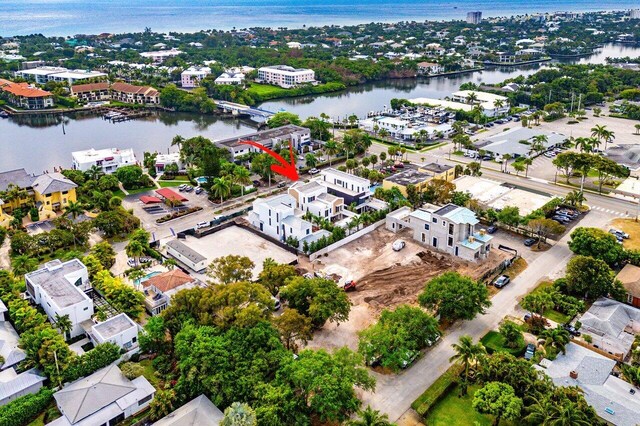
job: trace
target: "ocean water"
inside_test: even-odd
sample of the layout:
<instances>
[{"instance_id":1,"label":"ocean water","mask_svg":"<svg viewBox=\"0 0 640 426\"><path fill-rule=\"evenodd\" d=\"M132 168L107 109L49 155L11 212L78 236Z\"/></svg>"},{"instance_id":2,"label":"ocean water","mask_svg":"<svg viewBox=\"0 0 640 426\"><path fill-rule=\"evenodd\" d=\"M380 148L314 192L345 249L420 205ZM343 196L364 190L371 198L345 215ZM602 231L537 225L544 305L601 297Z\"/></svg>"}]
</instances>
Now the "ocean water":
<instances>
[{"instance_id":1,"label":"ocean water","mask_svg":"<svg viewBox=\"0 0 640 426\"><path fill-rule=\"evenodd\" d=\"M195 31L203 29L218 29L247 28L259 26L299 28L304 26L339 25L374 22L379 22L465 19L467 11L481 10L484 16L509 16L540 12L621 10L638 6L638 1L618 0L432 0L147 0L0 0L0 36L22 35L37 33L62 36L83 33L95 34L105 32L117 33L142 31L146 26L155 31Z\"/></svg>"}]
</instances>

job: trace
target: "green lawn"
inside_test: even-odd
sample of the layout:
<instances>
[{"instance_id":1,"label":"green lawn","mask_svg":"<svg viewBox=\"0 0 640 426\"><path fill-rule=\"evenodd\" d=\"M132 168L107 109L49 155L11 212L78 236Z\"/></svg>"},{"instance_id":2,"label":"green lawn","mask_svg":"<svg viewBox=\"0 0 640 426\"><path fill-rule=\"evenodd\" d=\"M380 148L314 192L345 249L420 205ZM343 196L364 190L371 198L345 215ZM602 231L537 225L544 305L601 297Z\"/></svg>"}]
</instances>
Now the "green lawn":
<instances>
[{"instance_id":1,"label":"green lawn","mask_svg":"<svg viewBox=\"0 0 640 426\"><path fill-rule=\"evenodd\" d=\"M489 426L493 424L493 416L480 414L472 406L473 393L481 387L477 385L469 386L467 395L463 397L458 397L460 390L459 385L454 388L435 405L425 418L425 424L428 426L452 426L456 425L465 426L476 425L485 426ZM502 420L499 424L505 426L514 424L514 423Z\"/></svg>"},{"instance_id":2,"label":"green lawn","mask_svg":"<svg viewBox=\"0 0 640 426\"><path fill-rule=\"evenodd\" d=\"M511 354L517 356L523 353L525 348L525 343L523 339L519 347L515 348L511 348L506 346L506 341L504 337L499 332L495 331L490 331L481 339L481 343L491 352L506 352Z\"/></svg>"},{"instance_id":3,"label":"green lawn","mask_svg":"<svg viewBox=\"0 0 640 426\"><path fill-rule=\"evenodd\" d=\"M569 316L553 309L548 309L543 312L543 316L554 322L561 324L569 322L572 319ZM532 293L542 289L553 285L553 283L549 281L544 281L537 286Z\"/></svg>"},{"instance_id":4,"label":"green lawn","mask_svg":"<svg viewBox=\"0 0 640 426\"><path fill-rule=\"evenodd\" d=\"M128 195L134 195L150 191L157 189L154 185L153 187L140 188L136 189L128 190L126 191L130 194Z\"/></svg>"},{"instance_id":5,"label":"green lawn","mask_svg":"<svg viewBox=\"0 0 640 426\"><path fill-rule=\"evenodd\" d=\"M153 365L151 360L146 359L139 362L138 364L144 368L143 375L155 388L158 388L160 380L155 374L156 371Z\"/></svg>"},{"instance_id":6,"label":"green lawn","mask_svg":"<svg viewBox=\"0 0 640 426\"><path fill-rule=\"evenodd\" d=\"M181 185L182 184L189 184L191 183L187 180L159 180L158 183L161 187L176 187Z\"/></svg>"},{"instance_id":7,"label":"green lawn","mask_svg":"<svg viewBox=\"0 0 640 426\"><path fill-rule=\"evenodd\" d=\"M252 83L250 87L247 91L250 95L254 93L262 96L287 96L288 92L287 89L285 89L271 85L263 84Z\"/></svg>"}]
</instances>

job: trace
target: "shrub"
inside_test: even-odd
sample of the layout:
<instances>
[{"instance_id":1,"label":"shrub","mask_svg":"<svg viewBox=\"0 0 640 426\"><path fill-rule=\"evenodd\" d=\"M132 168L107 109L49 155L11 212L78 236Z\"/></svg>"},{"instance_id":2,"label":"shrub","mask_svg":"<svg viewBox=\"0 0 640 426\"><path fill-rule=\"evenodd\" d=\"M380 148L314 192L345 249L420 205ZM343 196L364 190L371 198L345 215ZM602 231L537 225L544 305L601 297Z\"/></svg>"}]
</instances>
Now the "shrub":
<instances>
[{"instance_id":1,"label":"shrub","mask_svg":"<svg viewBox=\"0 0 640 426\"><path fill-rule=\"evenodd\" d=\"M132 380L142 375L145 369L140 365L136 363L132 362L126 362L119 366L124 376L131 380Z\"/></svg>"},{"instance_id":2,"label":"shrub","mask_svg":"<svg viewBox=\"0 0 640 426\"><path fill-rule=\"evenodd\" d=\"M42 388L35 394L26 395L18 398L4 406L0 411L0 426L21 426L27 424L42 412L50 403L52 399L53 391L47 388Z\"/></svg>"},{"instance_id":3,"label":"shrub","mask_svg":"<svg viewBox=\"0 0 640 426\"><path fill-rule=\"evenodd\" d=\"M415 409L418 414L424 417L436 403L458 384L462 372L465 367L461 364L457 363L453 365L441 376L419 397L412 404L412 408Z\"/></svg>"},{"instance_id":4,"label":"shrub","mask_svg":"<svg viewBox=\"0 0 640 426\"><path fill-rule=\"evenodd\" d=\"M117 360L120 356L120 347L112 343L107 342L97 346L92 350L80 356L73 359L65 371L64 375L65 381L70 382L82 377L87 376Z\"/></svg>"}]
</instances>

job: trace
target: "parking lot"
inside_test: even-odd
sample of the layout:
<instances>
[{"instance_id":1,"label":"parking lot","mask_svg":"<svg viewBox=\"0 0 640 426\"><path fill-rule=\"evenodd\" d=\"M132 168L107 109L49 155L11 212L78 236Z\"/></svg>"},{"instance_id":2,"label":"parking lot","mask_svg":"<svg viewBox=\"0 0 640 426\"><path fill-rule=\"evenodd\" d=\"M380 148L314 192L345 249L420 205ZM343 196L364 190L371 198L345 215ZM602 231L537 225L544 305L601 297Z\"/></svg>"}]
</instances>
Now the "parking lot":
<instances>
[{"instance_id":1,"label":"parking lot","mask_svg":"<svg viewBox=\"0 0 640 426\"><path fill-rule=\"evenodd\" d=\"M292 253L249 231L238 226L232 226L201 238L197 238L189 236L185 239L181 241L186 245L207 258L207 263L209 263L214 259L230 255L237 255L249 257L255 265L253 272L253 278L256 279L258 275L262 270L264 259L271 258L278 263L288 264L297 260L297 255Z\"/></svg>"}]
</instances>

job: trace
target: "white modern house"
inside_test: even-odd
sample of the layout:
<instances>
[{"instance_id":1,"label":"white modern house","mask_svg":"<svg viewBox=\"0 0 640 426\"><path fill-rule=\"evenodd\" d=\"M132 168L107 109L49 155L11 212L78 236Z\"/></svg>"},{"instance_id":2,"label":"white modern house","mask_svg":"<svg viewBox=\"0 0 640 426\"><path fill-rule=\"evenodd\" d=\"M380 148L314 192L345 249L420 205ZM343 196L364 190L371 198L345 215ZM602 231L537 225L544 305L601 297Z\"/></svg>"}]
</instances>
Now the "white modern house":
<instances>
[{"instance_id":1,"label":"white modern house","mask_svg":"<svg viewBox=\"0 0 640 426\"><path fill-rule=\"evenodd\" d=\"M101 425L114 426L148 407L154 396L156 390L143 375L130 381L125 377L117 365L113 364L97 371L91 375L69 384L54 394L56 404L62 416L47 425L54 426L92 426Z\"/></svg>"},{"instance_id":2,"label":"white modern house","mask_svg":"<svg viewBox=\"0 0 640 426\"><path fill-rule=\"evenodd\" d=\"M178 239L169 241L166 245L166 253L195 272L200 272L205 270L208 267L207 258L195 250L180 241Z\"/></svg>"},{"instance_id":3,"label":"white modern house","mask_svg":"<svg viewBox=\"0 0 640 426\"><path fill-rule=\"evenodd\" d=\"M150 58L156 66L157 65L162 64L166 59L177 56L183 53L182 51L175 49L171 49L169 50L164 50L144 52L140 53L141 56L145 58Z\"/></svg>"},{"instance_id":4,"label":"white modern house","mask_svg":"<svg viewBox=\"0 0 640 426\"><path fill-rule=\"evenodd\" d=\"M318 216L329 220L333 220L340 215L344 207L344 200L334 195L328 193L327 187L315 180L313 180L307 183L297 182L289 188L288 192L296 201L296 207L303 212L309 212L315 216Z\"/></svg>"},{"instance_id":5,"label":"white modern house","mask_svg":"<svg viewBox=\"0 0 640 426\"><path fill-rule=\"evenodd\" d=\"M116 148L102 149L98 150L91 148L92 149L72 152L72 166L74 170L86 171L90 169L94 166L98 166L104 173L109 174L114 173L119 167L131 165L136 165L136 158L133 149L120 149Z\"/></svg>"},{"instance_id":6,"label":"white modern house","mask_svg":"<svg viewBox=\"0 0 640 426\"><path fill-rule=\"evenodd\" d=\"M291 229L288 233L284 232L283 227L284 220L288 217L295 217L296 201L294 197L288 194L284 194L264 199L258 199L253 202L253 210L248 218L251 224L262 232L280 241L284 241L288 235L300 239L311 234L312 223L305 221L296 224L296 230Z\"/></svg>"},{"instance_id":7,"label":"white modern house","mask_svg":"<svg viewBox=\"0 0 640 426\"><path fill-rule=\"evenodd\" d=\"M371 189L371 183L368 179L364 178L332 168L326 168L321 171L316 180L326 187L328 193L334 195L343 199L344 206L353 204L360 205L370 199L372 194Z\"/></svg>"},{"instance_id":8,"label":"white modern house","mask_svg":"<svg viewBox=\"0 0 640 426\"><path fill-rule=\"evenodd\" d=\"M45 264L43 268L25 275L27 297L44 309L51 322L55 322L56 316L68 316L72 326L68 337L75 337L85 332L81 325L85 321L90 320L94 313L92 300L85 294L85 290L90 288L88 273L86 266L76 258L63 263L59 260L54 260Z\"/></svg>"},{"instance_id":9,"label":"white modern house","mask_svg":"<svg viewBox=\"0 0 640 426\"><path fill-rule=\"evenodd\" d=\"M181 73L181 84L183 88L192 88L199 87L201 81L207 76L211 73L211 68L207 67L202 67L194 66L188 68Z\"/></svg>"},{"instance_id":10,"label":"white modern house","mask_svg":"<svg viewBox=\"0 0 640 426\"><path fill-rule=\"evenodd\" d=\"M276 85L285 88L290 88L307 83L315 83L315 73L313 70L300 68L298 69L284 65L276 65L272 66L262 67L258 69L258 79L263 82Z\"/></svg>"},{"instance_id":11,"label":"white modern house","mask_svg":"<svg viewBox=\"0 0 640 426\"><path fill-rule=\"evenodd\" d=\"M282 147L286 147L290 144L299 152L305 152L305 150L311 150L312 146L311 134L309 129L299 126L289 124L287 125L221 140L213 142L217 145L229 151L234 161L238 156L261 151L257 148L241 142L249 140L271 149L278 145Z\"/></svg>"},{"instance_id":12,"label":"white modern house","mask_svg":"<svg viewBox=\"0 0 640 426\"><path fill-rule=\"evenodd\" d=\"M121 313L117 315L92 326L89 336L93 343L97 345L108 342L112 343L127 351L137 348L138 344L138 338L139 326L124 313Z\"/></svg>"},{"instance_id":13,"label":"white modern house","mask_svg":"<svg viewBox=\"0 0 640 426\"><path fill-rule=\"evenodd\" d=\"M178 151L177 153L159 154L156 156L155 165L156 173L164 173L165 167L172 164L176 164L178 166L178 170L184 170L185 166L181 159L180 153Z\"/></svg>"},{"instance_id":14,"label":"white modern house","mask_svg":"<svg viewBox=\"0 0 640 426\"><path fill-rule=\"evenodd\" d=\"M245 74L241 72L235 72L228 71L223 73L214 80L215 85L243 85L245 78Z\"/></svg>"},{"instance_id":15,"label":"white modern house","mask_svg":"<svg viewBox=\"0 0 640 426\"><path fill-rule=\"evenodd\" d=\"M67 82L70 86L79 82L86 80L99 78L100 79L106 78L108 75L102 72L86 70L71 70L61 67L46 67L40 67L20 70L15 72L16 77L21 77L29 81L34 81L40 84L44 84L50 81L63 82Z\"/></svg>"},{"instance_id":16,"label":"white modern house","mask_svg":"<svg viewBox=\"0 0 640 426\"><path fill-rule=\"evenodd\" d=\"M359 127L370 132L375 131L377 126L378 129L385 129L391 137L401 140L415 140L422 131L426 132L427 139L433 139L441 135L444 137L449 136L453 131L452 126L447 123L438 124L426 123L416 123L402 118L390 117L376 117L364 119L359 121Z\"/></svg>"},{"instance_id":17,"label":"white modern house","mask_svg":"<svg viewBox=\"0 0 640 426\"><path fill-rule=\"evenodd\" d=\"M507 97L486 92L470 90L463 90L452 93L451 97L453 102L456 102L475 105L479 105L483 108L483 112L486 116L491 117L508 113L510 108L509 101ZM475 100L471 101L469 100L475 97Z\"/></svg>"},{"instance_id":18,"label":"white modern house","mask_svg":"<svg viewBox=\"0 0 640 426\"><path fill-rule=\"evenodd\" d=\"M469 261L478 261L486 258L490 254L492 237L483 231L476 231L475 227L479 222L475 214L469 209L450 204L440 207L429 205L411 212L407 208L387 217L386 228L394 232L398 232L405 228L412 229L413 239L420 243L433 249L444 252Z\"/></svg>"}]
</instances>

